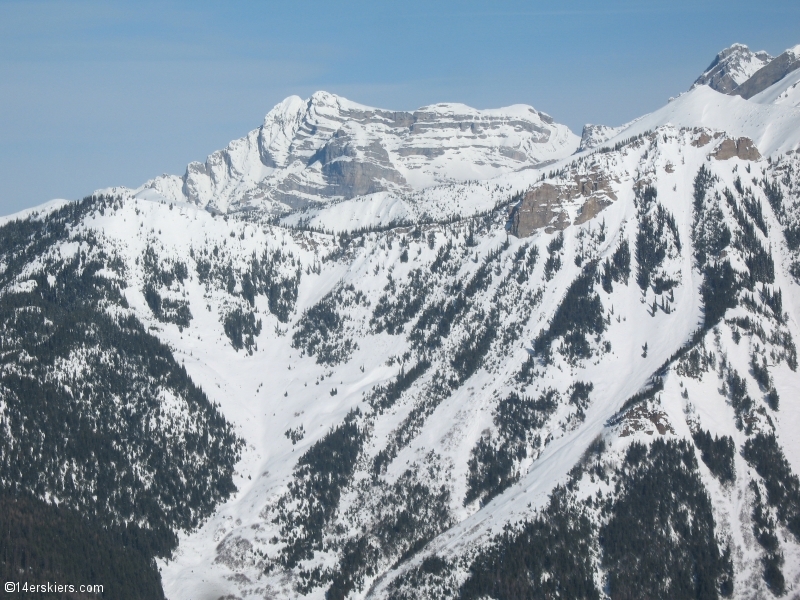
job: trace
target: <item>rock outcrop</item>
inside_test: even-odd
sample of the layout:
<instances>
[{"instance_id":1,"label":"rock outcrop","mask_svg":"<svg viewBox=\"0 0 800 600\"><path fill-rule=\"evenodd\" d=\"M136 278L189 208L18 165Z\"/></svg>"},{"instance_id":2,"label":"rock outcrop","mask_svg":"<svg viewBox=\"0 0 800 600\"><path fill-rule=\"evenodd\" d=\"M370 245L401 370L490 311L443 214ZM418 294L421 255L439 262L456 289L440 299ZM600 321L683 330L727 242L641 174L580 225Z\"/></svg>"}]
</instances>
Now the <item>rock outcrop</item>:
<instances>
[{"instance_id":1,"label":"rock outcrop","mask_svg":"<svg viewBox=\"0 0 800 600\"><path fill-rule=\"evenodd\" d=\"M727 160L735 157L749 161L760 160L761 154L749 138L743 137L736 140L729 138L724 139L719 145L713 155L716 160Z\"/></svg>"},{"instance_id":2,"label":"rock outcrop","mask_svg":"<svg viewBox=\"0 0 800 600\"><path fill-rule=\"evenodd\" d=\"M568 225L584 223L594 218L605 208L617 199L610 185L610 180L596 170L586 174L571 173L568 183L543 183L534 187L525 193L520 203L511 212L511 233L518 237L526 237L541 229L550 232L567 229Z\"/></svg>"}]
</instances>

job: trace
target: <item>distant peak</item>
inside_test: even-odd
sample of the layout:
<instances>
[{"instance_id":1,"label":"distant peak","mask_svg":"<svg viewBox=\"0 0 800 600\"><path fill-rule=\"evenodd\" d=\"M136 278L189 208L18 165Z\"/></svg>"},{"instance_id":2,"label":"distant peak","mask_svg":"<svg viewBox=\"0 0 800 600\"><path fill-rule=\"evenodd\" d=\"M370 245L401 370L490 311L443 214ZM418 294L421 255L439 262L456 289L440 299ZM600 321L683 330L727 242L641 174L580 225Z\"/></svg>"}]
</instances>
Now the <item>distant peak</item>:
<instances>
[{"instance_id":1,"label":"distant peak","mask_svg":"<svg viewBox=\"0 0 800 600\"><path fill-rule=\"evenodd\" d=\"M331 92L320 90L311 95L307 102L309 107L331 107L342 110L357 109L376 110L372 107L363 105Z\"/></svg>"},{"instance_id":2,"label":"distant peak","mask_svg":"<svg viewBox=\"0 0 800 600\"><path fill-rule=\"evenodd\" d=\"M295 114L305 108L305 101L297 95L293 95L286 98L271 109L267 114L264 120L265 124L275 121L284 121L287 115Z\"/></svg>"},{"instance_id":3,"label":"distant peak","mask_svg":"<svg viewBox=\"0 0 800 600\"><path fill-rule=\"evenodd\" d=\"M592 124L585 124L583 128L579 147L577 152L579 152L597 147L609 139L613 137L620 131L619 127L615 128L604 125Z\"/></svg>"},{"instance_id":4,"label":"distant peak","mask_svg":"<svg viewBox=\"0 0 800 600\"><path fill-rule=\"evenodd\" d=\"M743 51L749 51L749 47L745 44L738 42L734 43L726 49L721 52L724 52Z\"/></svg>"},{"instance_id":5,"label":"distant peak","mask_svg":"<svg viewBox=\"0 0 800 600\"><path fill-rule=\"evenodd\" d=\"M703 73L694 83L692 87L700 85L706 85L721 93L730 93L757 71L773 59L766 51L752 52L747 45L740 43L735 43L719 52L711 63Z\"/></svg>"},{"instance_id":6,"label":"distant peak","mask_svg":"<svg viewBox=\"0 0 800 600\"><path fill-rule=\"evenodd\" d=\"M344 99L335 94L323 90L319 90L312 94L308 101L309 103L318 104L334 104Z\"/></svg>"},{"instance_id":7,"label":"distant peak","mask_svg":"<svg viewBox=\"0 0 800 600\"><path fill-rule=\"evenodd\" d=\"M754 58L761 60L763 62L767 62L773 58L764 50L753 52L747 45L740 43L735 43L719 52L706 71L708 72L721 63L726 62L734 62L738 60L751 60Z\"/></svg>"},{"instance_id":8,"label":"distant peak","mask_svg":"<svg viewBox=\"0 0 800 600\"><path fill-rule=\"evenodd\" d=\"M265 118L265 124L278 121L295 120L299 114L312 110L330 108L337 110L360 106L338 95L325 91L317 91L308 98L304 99L296 95L289 96L279 103L269 111Z\"/></svg>"},{"instance_id":9,"label":"distant peak","mask_svg":"<svg viewBox=\"0 0 800 600\"><path fill-rule=\"evenodd\" d=\"M303 99L296 95L291 95L286 98L280 103L276 106L283 108L289 108L303 103Z\"/></svg>"}]
</instances>

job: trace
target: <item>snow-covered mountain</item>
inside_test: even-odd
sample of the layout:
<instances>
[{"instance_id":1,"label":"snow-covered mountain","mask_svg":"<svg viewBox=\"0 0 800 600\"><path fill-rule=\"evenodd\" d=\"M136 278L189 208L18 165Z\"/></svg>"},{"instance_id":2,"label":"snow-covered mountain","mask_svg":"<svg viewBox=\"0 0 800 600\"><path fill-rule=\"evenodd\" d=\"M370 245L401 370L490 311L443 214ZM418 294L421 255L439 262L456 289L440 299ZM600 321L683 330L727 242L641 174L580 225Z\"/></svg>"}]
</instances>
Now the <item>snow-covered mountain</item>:
<instances>
[{"instance_id":1,"label":"snow-covered mountain","mask_svg":"<svg viewBox=\"0 0 800 600\"><path fill-rule=\"evenodd\" d=\"M737 43L725 49L718 54L706 70L698 78L692 86L706 85L721 93L731 93L760 69L772 61L773 57L764 51L753 52L746 45Z\"/></svg>"},{"instance_id":2,"label":"snow-covered mountain","mask_svg":"<svg viewBox=\"0 0 800 600\"><path fill-rule=\"evenodd\" d=\"M399 195L443 183L482 180L568 156L578 147L578 138L565 126L556 124L551 117L523 104L492 110L478 110L459 104L437 104L406 113L367 107L326 92L318 92L306 100L292 95L268 113L262 126L209 156L205 163L191 162L182 178L165 175L148 182L138 192L155 191L170 201L188 202L223 213L256 209L281 213L298 208L387 191Z\"/></svg>"},{"instance_id":3,"label":"snow-covered mountain","mask_svg":"<svg viewBox=\"0 0 800 600\"><path fill-rule=\"evenodd\" d=\"M698 85L656 111L618 128L601 130L577 152L578 139L527 107L478 112L448 104L413 113L420 130L389 114L318 93L309 103L290 98L269 114L265 126L187 171L186 179L162 177L137 190L110 189L81 202L43 206L0 225L1 396L3 410L0 479L3 485L101 524L122 547L157 559L163 589L168 599L271 598L763 598L795 595L800 588L800 394L797 350L800 322L800 110L792 99L797 81L793 70L751 99ZM356 171L386 187L339 193L331 170L333 147L349 147ZM518 160L496 150L501 138L528 154ZM523 121L551 130L542 143ZM482 122L483 135L464 123ZM400 148L432 149L425 156Z\"/></svg>"},{"instance_id":4,"label":"snow-covered mountain","mask_svg":"<svg viewBox=\"0 0 800 600\"><path fill-rule=\"evenodd\" d=\"M718 54L706 71L694 82L692 89L703 84L725 94L737 95L749 99L761 94L768 88L785 80L786 76L800 68L800 46L788 49L775 58L763 51L754 53L744 44L735 44Z\"/></svg>"}]
</instances>

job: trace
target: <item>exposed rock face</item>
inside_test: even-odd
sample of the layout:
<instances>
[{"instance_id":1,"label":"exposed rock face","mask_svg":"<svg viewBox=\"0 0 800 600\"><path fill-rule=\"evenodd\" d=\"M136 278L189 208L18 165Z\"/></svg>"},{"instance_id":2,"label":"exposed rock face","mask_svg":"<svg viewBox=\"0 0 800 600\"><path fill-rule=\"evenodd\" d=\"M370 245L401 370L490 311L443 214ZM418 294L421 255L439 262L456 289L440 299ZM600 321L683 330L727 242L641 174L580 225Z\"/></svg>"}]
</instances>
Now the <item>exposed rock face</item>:
<instances>
[{"instance_id":1,"label":"exposed rock face","mask_svg":"<svg viewBox=\"0 0 800 600\"><path fill-rule=\"evenodd\" d=\"M722 93L729 94L761 68L772 60L772 56L763 51L753 53L745 44L735 44L718 54L706 70L695 82L692 87L699 85L707 85L713 89Z\"/></svg>"},{"instance_id":2,"label":"exposed rock face","mask_svg":"<svg viewBox=\"0 0 800 600\"><path fill-rule=\"evenodd\" d=\"M800 45L783 53L771 61L756 72L747 80L730 93L748 99L763 91L775 83L782 79L788 74L800 68Z\"/></svg>"},{"instance_id":3,"label":"exposed rock face","mask_svg":"<svg viewBox=\"0 0 800 600\"><path fill-rule=\"evenodd\" d=\"M594 218L605 208L611 204L610 199L593 194L588 198L580 209L579 213L574 222L577 226Z\"/></svg>"},{"instance_id":4,"label":"exposed rock face","mask_svg":"<svg viewBox=\"0 0 800 600\"><path fill-rule=\"evenodd\" d=\"M697 138L696 138L691 142L692 146L697 147L702 147L708 144L712 139L711 135L707 132L703 130L696 130L699 134Z\"/></svg>"},{"instance_id":5,"label":"exposed rock face","mask_svg":"<svg viewBox=\"0 0 800 600\"><path fill-rule=\"evenodd\" d=\"M562 210L562 205L564 198L559 187L546 183L527 192L513 216L512 233L519 237L526 237L538 229L547 228L554 230L563 230L571 223L566 211Z\"/></svg>"},{"instance_id":6,"label":"exposed rock face","mask_svg":"<svg viewBox=\"0 0 800 600\"><path fill-rule=\"evenodd\" d=\"M734 157L749 161L759 160L761 155L753 143L749 138L742 137L735 140L727 138L722 141L713 155L718 160L727 160Z\"/></svg>"},{"instance_id":7,"label":"exposed rock face","mask_svg":"<svg viewBox=\"0 0 800 600\"><path fill-rule=\"evenodd\" d=\"M366 107L323 91L306 100L291 96L270 111L261 127L208 157L205 163L190 163L183 178L165 175L145 184L170 199L188 201L218 212L257 209L281 211L384 191L404 192L423 188L439 183L483 179L570 155L578 147L578 139L566 126L555 124L551 117L523 104L495 110L476 110L460 104L438 104L410 112L397 112Z\"/></svg>"},{"instance_id":8,"label":"exposed rock face","mask_svg":"<svg viewBox=\"0 0 800 600\"><path fill-rule=\"evenodd\" d=\"M533 188L526 193L520 203L513 211L511 218L511 232L518 237L527 237L541 228L548 232L563 230L571 224L581 224L593 219L605 208L617 199L610 185L610 181L596 170L587 174L572 174L570 182L563 184L544 183Z\"/></svg>"}]
</instances>

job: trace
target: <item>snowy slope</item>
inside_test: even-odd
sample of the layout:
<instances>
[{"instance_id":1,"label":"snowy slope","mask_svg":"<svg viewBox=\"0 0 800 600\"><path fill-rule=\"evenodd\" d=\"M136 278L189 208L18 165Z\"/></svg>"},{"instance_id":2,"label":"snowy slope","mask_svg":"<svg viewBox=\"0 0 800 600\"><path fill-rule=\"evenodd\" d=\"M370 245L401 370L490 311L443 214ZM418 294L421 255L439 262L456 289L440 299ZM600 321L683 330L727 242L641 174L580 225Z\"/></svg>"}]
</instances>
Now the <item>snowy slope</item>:
<instances>
[{"instance_id":1,"label":"snowy slope","mask_svg":"<svg viewBox=\"0 0 800 600\"><path fill-rule=\"evenodd\" d=\"M674 100L662 108L638 120L605 143L608 147L616 142L666 124L686 128L703 127L724 132L731 137L747 137L753 141L762 155L766 156L795 149L800 141L800 111L794 106L762 104L732 96L723 95L705 86L699 86Z\"/></svg>"},{"instance_id":2,"label":"snowy slope","mask_svg":"<svg viewBox=\"0 0 800 600\"><path fill-rule=\"evenodd\" d=\"M445 557L470 555L510 523L527 517L544 504L554 485L565 481L591 441L602 434L619 454L631 440L621 438L622 426L608 426L609 419L702 324L701 274L694 269L691 249L693 176L724 138L698 145L703 132L666 126L616 152L588 155L551 181L571 181L570 171L608 173L617 200L591 221L566 229L563 250L548 251L554 235L540 231L532 239L512 239L504 250L503 211L484 224L428 225L416 241L410 229L367 234L343 253L330 236L255 226L235 219L225 220L193 207L176 207L130 199L120 212L87 220L122 248L134 274L134 260L158 224L169 221L180 234L157 238L165 260L195 254L209 247L224 248L236 265L265 246L291 252L304 271L293 316L285 325L269 314L265 298L257 297L254 308L264 322L253 355L232 349L220 318L242 299L222 289L200 285L193 274L184 286L195 318L187 329L159 324L133 290L128 299L141 318L152 323L185 361L190 373L212 396L249 444L239 468L238 493L199 530L183 538L174 560L161 565L168 596L179 598L236 592L241 597L268 592L284 597L301 596L297 568L260 574L286 547L280 530L297 458L359 406L370 435L351 482L343 488L337 519L344 533L327 533L330 541L379 526L383 516L375 502L392 495L391 486L415 466L436 475L409 475L430 486L431 477L450 488L447 512L455 525L431 541L425 550ZM644 180L657 188L659 202L675 217L684 249L667 260L663 271L678 281L669 313L651 306L660 296L635 285L635 266L627 285L615 283L612 293L599 292L609 324L601 339L610 343L610 351L597 344L591 358L575 361L559 356L521 390L532 397L551 386L564 397L573 381L590 381L595 385L582 420L568 403L560 404L539 433L545 445L519 466L521 479L482 508L474 503L463 506L470 452L491 423L496 402L518 386L516 373L527 358L532 341L555 313L569 285L581 271L573 262L577 255L605 260L624 238L633 250L637 246L634 183ZM386 290L389 268L399 295L417 266L426 270L450 238L455 244L451 275L439 275L429 303L446 298L439 293L458 277L468 281L487 260L494 280L474 295L476 305L457 320L441 351L430 354L430 368L388 412L372 413L362 394L394 379L400 366L390 358L413 348L404 335L375 332L369 321ZM428 393L417 394L451 371L450 357L473 326L471 315L517 297L503 280L516 269L514 257L531 242L538 248L539 259L517 294L531 299L502 308L501 329L523 322L516 345L505 347L498 334L480 367L441 400L408 442L397 450L378 488L369 486L370 461L382 452ZM305 311L338 287L352 282L365 298L349 305L347 323L338 334L357 343L343 363L321 364L291 344ZM791 401L795 375L784 364L773 373L783 403L779 412L769 415L796 470L799 442L789 425L796 409ZM676 380L689 386L690 400L696 394L690 380L671 374L658 408L675 435L688 435L687 409ZM704 427L743 441L722 398L695 408ZM735 158L710 162L721 188L734 188L735 169L742 172L752 162ZM376 564L389 574L375 586L371 595L382 598L388 584L422 559L394 569L389 555ZM336 544L302 567L338 568ZM740 573L758 574L758 553L754 548L736 565ZM561 268L548 280L545 257L560 255ZM722 346L739 373L747 373L747 353L738 358ZM732 536L747 535L748 521L730 523ZM736 513L722 492L713 498L721 510ZM738 585L746 598L753 583L741 574ZM780 287L790 291L796 283L781 274ZM309 589L311 597L321 597L328 583ZM777 265L783 264L781 244L773 246ZM533 310L527 321L517 312L527 304ZM284 432L303 431L296 445ZM785 556L796 556L797 548L787 541ZM651 440L646 426L633 439ZM797 320L792 315L787 324L794 337ZM705 344L713 348L714 333L709 331ZM131 221L143 240L131 237ZM468 245L469 230L475 226L475 241ZM767 166L760 161L753 166L758 174ZM787 560L786 577L796 576ZM339 258L319 262L332 251ZM405 247L409 262L398 259ZM650 348L645 359L641 356L644 343ZM572 220L579 215L567 205ZM769 227L781 227L772 217Z\"/></svg>"},{"instance_id":3,"label":"snowy slope","mask_svg":"<svg viewBox=\"0 0 800 600\"><path fill-rule=\"evenodd\" d=\"M45 215L69 203L71 201L64 199L55 199L33 208L23 210L6 216L0 217L0 226L14 220L21 220L33 217L36 218L41 215Z\"/></svg>"},{"instance_id":4,"label":"snowy slope","mask_svg":"<svg viewBox=\"0 0 800 600\"><path fill-rule=\"evenodd\" d=\"M788 106L797 108L800 104L800 89L798 85L800 82L800 70L795 70L768 88L751 98L750 101L761 104L772 104Z\"/></svg>"},{"instance_id":5,"label":"snowy slope","mask_svg":"<svg viewBox=\"0 0 800 600\"><path fill-rule=\"evenodd\" d=\"M761 112L759 107L745 106L742 99L725 97L700 87L635 125L636 130L621 133L618 138L630 138L652 128L660 128L617 153L586 155L587 165L576 168L599 168L608 174L618 200L602 213L606 241L588 251L602 260L613 250L621 236L636 246L633 184L643 179L656 187L660 200L676 219L684 248L669 271L680 280L670 313L650 309L655 297L650 291L643 294L632 282L602 301L604 306L625 320L611 323L606 336L612 351L576 365L560 362L547 368L528 393L552 386L564 393L572 381L583 380L594 382L592 401L581 424L575 422L569 411L561 408L541 436L549 438L545 449L525 468L520 481L478 511L475 506L461 507L459 498L463 497L469 452L487 427L491 429L491 406L514 386L515 372L528 356L524 346L500 359L499 364L482 368L437 406L410 444L399 452L391 465L443 465L453 488L450 512L457 524L428 545L426 555L435 552L446 557L468 555L502 530L504 524L522 519L544 503L553 486L568 479L568 474L596 435L604 435L614 447L625 448L627 441L612 442L621 432L619 426L609 428L608 422L625 400L641 388L658 368L690 339L703 320L699 290L702 281L689 250L692 237L692 194L694 175L728 136L753 135L762 153L774 152L796 142L797 128L776 139L763 131L770 128L770 119L796 119L796 112L777 111ZM203 553L213 536L228 536L249 552L280 557L280 546L262 545L276 532L274 504L289 488L265 482L256 486L275 499L263 502L263 491L244 494L216 519L183 545L185 557L165 566L166 581L175 581L172 593L183 595L193 569L200 569L223 590L226 570L249 564L231 559L208 561ZM303 427L306 432L319 430L318 411L330 412L328 405L341 407L334 413L340 421L348 407L359 406L358 397L372 384L387 376L385 356L401 352L405 346L389 345L384 333L370 341L356 336L359 346L347 363L328 372L339 394L321 404L317 393L304 387L292 387L295 420L282 427ZM585 253L585 232L597 231L599 216L592 222L565 230L563 269L547 284L541 260L534 277L543 283L545 292L519 339L532 340L552 316L567 286L580 271L572 264L579 244ZM369 281L388 265L395 265L394 280L403 281L410 269L397 262L397 237L371 233L336 278L354 282L374 302L384 283L373 288ZM797 470L800 439L780 423L790 423L796 410L790 389L798 383L783 383L781 414L771 415L791 463ZM414 405L413 393L408 407L393 415L375 416L369 427L374 437L363 460L380 453ZM687 404L680 397L681 389L669 375L671 395L661 396L665 418L676 435L688 435ZM309 357L284 359L286 382L319 381L320 371ZM737 581L744 598L758 587L758 552L751 548L737 565L742 574ZM734 188L735 171L750 164L736 157L726 160L711 159L712 171L722 179L718 187ZM239 593L263 588L285 596L296 593L283 575L256 583L257 573L252 570L251 583L239 586ZM707 406L697 419L716 433L737 433L730 416L720 422L719 409ZM348 527L347 506L358 507L370 502L359 491L357 466L352 492L342 498L341 523ZM287 465L281 460L270 460L257 468L271 481L285 481ZM421 562L421 558L381 579L369 595L382 598L393 580ZM489 228L475 248L479 260L504 240ZM513 269L510 259L521 245L515 241L502 254L498 265L501 280L504 269ZM424 264L426 256L433 257L425 244L411 243L409 254ZM748 520L728 524L735 539L748 539ZM713 498L720 511L737 514L724 493ZM543 260L551 236L541 233L534 238ZM793 380L792 370L785 367L775 374L776 381ZM322 564L335 569L336 560L330 550L321 556ZM403 468L390 467L386 475L390 480L403 476ZM787 290L794 289L795 283L783 274L780 285ZM737 363L739 372L747 372L747 354ZM787 556L797 556L797 546L788 541ZM713 126L725 125L724 134L713 137ZM789 326L795 337L797 317L791 316ZM704 141L701 126L711 131L710 141ZM787 577L798 576L787 560ZM356 404L338 400L344 391ZM719 108L723 101L727 116L708 109ZM644 343L650 346L646 359L640 357ZM277 354L290 358L292 351L288 347ZM393 237L396 248L389 250L387 239ZM773 247L777 258L783 251L780 244ZM223 525L242 518L242 526ZM306 448L305 439L296 446L297 452ZM439 244L439 226L431 226ZM248 528L265 533L243 535ZM646 426L639 436L650 440ZM757 169L765 170L767 163L759 161ZM737 445L747 438L736 434ZM318 300L327 286L312 298ZM705 344L713 346L713 334ZM285 452L296 450L287 443ZM473 253L464 247L466 258ZM781 227L773 219L771 227ZM786 264L779 257L775 264ZM369 520L360 527L370 527Z\"/></svg>"}]
</instances>

